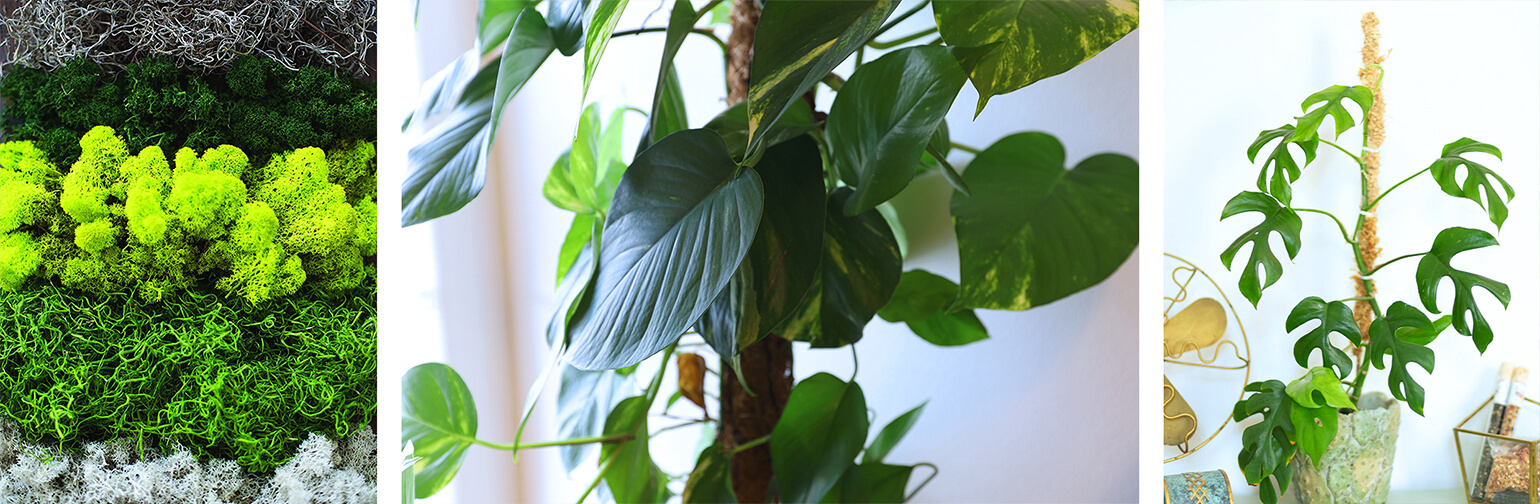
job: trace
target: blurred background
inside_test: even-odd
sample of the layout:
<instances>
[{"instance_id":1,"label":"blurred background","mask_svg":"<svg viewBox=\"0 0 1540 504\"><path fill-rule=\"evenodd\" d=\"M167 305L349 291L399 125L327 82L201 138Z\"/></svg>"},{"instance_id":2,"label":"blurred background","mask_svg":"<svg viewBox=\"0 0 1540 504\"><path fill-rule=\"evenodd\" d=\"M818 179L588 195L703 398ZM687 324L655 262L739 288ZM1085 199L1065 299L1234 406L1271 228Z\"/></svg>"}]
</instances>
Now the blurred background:
<instances>
[{"instance_id":1,"label":"blurred background","mask_svg":"<svg viewBox=\"0 0 1540 504\"><path fill-rule=\"evenodd\" d=\"M1137 478L1136 300L1138 262L1130 260L1104 283L1052 304L1023 312L978 311L992 338L956 349L932 346L912 334L906 326L873 319L861 344L859 378L878 427L927 400L926 412L888 459L904 463L933 462L941 471L913 500L917 502L1124 502L1136 500L1134 485L1107 484ZM455 367L473 391L480 419L479 439L511 443L525 398L549 357L543 330L556 301L554 267L571 215L547 202L540 189L554 161L570 144L581 110L582 58L553 55L508 107L491 155L487 185L478 198L454 215L390 233L390 300L382 300L382 383L382 397L413 364L441 361ZM1138 158L1138 30L1070 72L994 99L980 117L972 117L977 93L965 86L947 117L953 140L981 149L1016 131L1046 131L1064 142L1071 165L1100 152L1115 152ZM395 126L413 109L419 84L475 44L477 0L424 1L414 28L409 15L389 18L386 32L415 34L408 48L395 41L389 65L407 65L415 76L381 83L382 100L381 144L396 150L394 158L382 147L382 187L391 192L405 176L404 150L423 130L400 132ZM596 456L568 475L554 449L522 450L516 466L507 453L476 446L450 486L424 503L574 502L596 473ZM957 280L957 244L945 209L952 190L934 171L915 180L894 202L910 243L905 269L922 268ZM601 104L601 117L622 106L649 108L664 37L651 33L612 39L587 98ZM692 127L700 127L727 106L720 49L704 37L687 37L676 60ZM700 428L675 429L652 440L651 452L664 471L678 476L690 472ZM847 379L853 370L850 349L816 350L796 344L794 373L798 380L824 370ZM667 25L669 2L634 0L628 6L616 30ZM525 442L555 439L555 380L550 381L524 435ZM640 114L627 114L624 144L628 161L644 125ZM934 21L928 7L883 38L914 32ZM683 400L669 411L671 416L699 418L701 410ZM411 12L412 0L382 0L382 11ZM640 366L642 385L659 366L656 356ZM950 160L961 167L972 157L955 149ZM818 108L827 112L832 96L823 89ZM680 421L654 418L654 430ZM668 365L665 392L673 385L674 366ZM708 376L707 392L717 392L714 376ZM393 398L381 401L382 408L399 406ZM835 72L849 78L849 62ZM920 468L914 483L928 475Z\"/></svg>"}]
</instances>

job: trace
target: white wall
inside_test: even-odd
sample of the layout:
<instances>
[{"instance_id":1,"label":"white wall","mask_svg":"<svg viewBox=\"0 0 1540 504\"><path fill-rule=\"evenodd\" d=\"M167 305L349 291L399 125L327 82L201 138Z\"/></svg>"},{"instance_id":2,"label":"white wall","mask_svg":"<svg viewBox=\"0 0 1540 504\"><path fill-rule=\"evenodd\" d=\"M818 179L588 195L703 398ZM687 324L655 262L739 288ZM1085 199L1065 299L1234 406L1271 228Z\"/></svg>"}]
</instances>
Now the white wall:
<instances>
[{"instance_id":1,"label":"white wall","mask_svg":"<svg viewBox=\"0 0 1540 504\"><path fill-rule=\"evenodd\" d=\"M1512 360L1535 369L1537 363L1537 202L1536 140L1540 135L1540 69L1535 65L1540 38L1533 26L1540 13L1534 2L1439 3L1170 2L1166 5L1164 106L1166 211L1164 218L1166 251L1190 259L1210 273L1229 294L1251 339L1252 380L1291 380L1303 374L1290 354L1295 338L1284 333L1284 318L1298 300L1314 294L1329 299L1352 298L1352 258L1333 223L1322 215L1304 214L1303 249L1254 310L1236 289L1238 274L1226 271L1217 258L1229 243L1259 220L1253 214L1219 222L1220 209L1236 192L1254 189L1258 168L1246 161L1245 150L1258 132L1291 122L1305 96L1333 84L1356 84L1362 40L1359 16L1373 9L1381 20L1382 48L1393 52L1384 64L1387 122L1380 186L1384 188L1429 165L1445 144L1466 136L1501 147L1505 161L1488 163L1511 183L1517 193L1498 239L1502 247L1460 254L1455 265L1507 282L1513 293L1507 312L1484 291L1476 295L1497 336L1483 357L1467 337L1448 331L1430 346L1438 353L1434 377L1415 367L1412 373L1426 389L1426 418L1404 409L1392 490L1460 488L1451 429L1490 395L1499 363ZM1426 250L1438 230L1457 225L1496 232L1481 209L1469 201L1445 196L1425 174L1381 201L1379 227L1384 259ZM1328 209L1345 219L1356 216L1358 181L1355 166L1345 155L1323 144L1317 160L1294 186L1295 206ZM1203 436L1226 414L1239 393L1242 377L1167 365L1172 381L1198 411ZM1211 444L1188 458L1163 466L1164 473L1224 469L1235 482L1244 481L1235 461L1242 429L1232 424ZM1376 274L1383 307L1399 299L1416 305L1415 260L1404 260ZM1387 371L1373 370L1366 389L1385 391ZM1444 282L1438 299L1446 314L1452 300L1452 283ZM1339 143L1355 153L1360 143L1356 128ZM1256 491L1236 482L1238 494ZM1164 271L1157 277L1174 291Z\"/></svg>"}]
</instances>

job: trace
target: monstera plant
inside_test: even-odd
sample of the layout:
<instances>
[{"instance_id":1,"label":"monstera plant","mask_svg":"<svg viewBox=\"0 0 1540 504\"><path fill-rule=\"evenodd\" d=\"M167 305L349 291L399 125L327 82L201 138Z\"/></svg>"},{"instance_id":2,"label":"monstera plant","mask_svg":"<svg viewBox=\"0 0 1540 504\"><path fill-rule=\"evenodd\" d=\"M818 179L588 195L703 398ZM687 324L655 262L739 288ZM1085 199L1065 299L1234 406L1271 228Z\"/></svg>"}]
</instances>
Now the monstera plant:
<instances>
[{"instance_id":1,"label":"monstera plant","mask_svg":"<svg viewBox=\"0 0 1540 504\"><path fill-rule=\"evenodd\" d=\"M663 48L653 99L646 109L583 110L570 149L555 160L542 191L552 204L575 213L559 255L556 309L546 334L553 353L546 375L559 375L560 440L501 444L477 440L475 408L468 388L448 366L427 363L403 376L403 441L413 445L416 497L431 496L453 478L471 444L512 451L558 445L569 472L597 449L599 474L591 486L619 502L662 502L672 495L668 482L684 477L683 501L875 502L904 500L913 466L883 460L920 415L921 407L900 416L867 443L870 425L861 385L822 372L794 383L790 373L792 341L823 349L853 346L874 316L908 325L916 335L938 346L964 345L989 337L974 309L1023 310L1053 302L1104 280L1133 252L1138 238L1138 166L1127 155L1099 154L1068 166L1063 146L1049 133L1014 132L981 151L951 142L944 118L969 81L979 92L976 115L995 97L1070 70L1137 28L1136 1L919 1L901 10L898 0L672 2L666 27L615 31L626 0L550 0L543 10L534 1L483 1L478 45L430 80L407 126L443 115L409 152L410 174L403 187L403 226L455 213L479 193L489 167L487 153L509 101L552 54L582 55L584 96L610 40L622 34L659 33ZM918 177L942 176L955 188L950 205L957 235L961 282L904 266L904 240L889 201ZM650 423L682 396L706 409L707 399L720 401L718 419L689 420L716 434L699 451L697 468L686 477L666 474L650 459L649 448ZM731 104L704 125L689 125L673 58L692 34L721 44ZM695 352L678 353L680 384L662 409L663 369L644 379L637 365L661 352L663 367L686 345L714 354L715 367ZM624 160L620 141L627 113L646 116L636 156ZM928 7L936 22L914 34L879 42L878 37ZM711 398L700 388L706 372L721 375L721 393ZM815 110L815 94L823 87L836 95L828 111ZM949 164L953 149L974 155L964 170ZM525 407L525 421L546 379L541 378ZM842 77L835 69L853 56L855 70ZM716 35L718 25L732 25L726 43Z\"/></svg>"}]
</instances>

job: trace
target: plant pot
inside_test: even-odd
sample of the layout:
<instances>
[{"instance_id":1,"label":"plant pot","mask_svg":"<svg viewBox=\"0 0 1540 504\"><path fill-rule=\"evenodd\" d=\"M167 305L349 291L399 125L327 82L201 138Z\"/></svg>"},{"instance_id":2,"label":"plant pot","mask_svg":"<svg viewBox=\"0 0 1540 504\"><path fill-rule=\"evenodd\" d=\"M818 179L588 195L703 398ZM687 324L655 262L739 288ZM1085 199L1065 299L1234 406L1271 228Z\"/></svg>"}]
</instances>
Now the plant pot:
<instances>
[{"instance_id":1,"label":"plant pot","mask_svg":"<svg viewBox=\"0 0 1540 504\"><path fill-rule=\"evenodd\" d=\"M1379 391L1364 395L1358 402L1359 411L1338 414L1338 433L1325 453L1318 468L1303 453L1296 455L1293 463L1295 492L1300 502L1310 504L1384 503L1387 499L1400 421L1401 403Z\"/></svg>"}]
</instances>

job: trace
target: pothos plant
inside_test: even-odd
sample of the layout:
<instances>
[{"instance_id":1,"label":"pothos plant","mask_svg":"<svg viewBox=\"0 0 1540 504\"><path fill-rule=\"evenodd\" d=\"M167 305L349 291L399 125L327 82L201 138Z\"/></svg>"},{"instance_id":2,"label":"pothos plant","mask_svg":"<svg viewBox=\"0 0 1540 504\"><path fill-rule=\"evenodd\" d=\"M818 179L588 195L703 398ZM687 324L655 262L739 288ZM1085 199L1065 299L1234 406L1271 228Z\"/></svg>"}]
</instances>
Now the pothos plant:
<instances>
[{"instance_id":1,"label":"pothos plant","mask_svg":"<svg viewBox=\"0 0 1540 504\"><path fill-rule=\"evenodd\" d=\"M584 56L584 99L608 42L623 34L662 33L663 52L649 109L620 108L605 123L595 105L581 112L571 148L556 160L542 190L551 203L576 214L558 255L558 306L547 327L553 362L544 375L561 370L558 405L560 441L526 442L499 444L477 440L474 404L464 383L446 365L420 365L403 378L403 441L414 443L416 497L432 496L454 476L471 444L507 450L559 445L569 471L599 446L599 475L588 489L603 486L617 502L660 502L671 497L668 482L687 477L663 473L648 452L649 428L663 384L663 368L644 381L634 376L641 361L662 352L664 367L684 336L695 335L720 358L721 419L690 420L722 434L699 451L698 464L683 486L683 501L873 502L902 500L913 466L887 464L883 457L919 417L921 407L902 415L867 444L869 421L861 385L824 373L805 378L787 393L758 380L775 368L790 389L790 351L761 350L797 340L818 348L853 347L874 315L908 325L918 336L940 346L960 345L988 338L973 309L1023 310L1046 304L1098 283L1113 273L1137 245L1138 164L1122 154L1097 154L1067 170L1063 146L1048 133L1014 133L980 151L950 141L944 118L966 81L979 90L978 114L991 98L1068 71L1137 27L1137 1L919 1L898 15L899 1L709 0L698 9L687 0L672 2L667 26L615 31L626 0L551 0L542 14L535 2L484 0L477 46L428 81L418 110L404 126L443 115L409 152L410 174L403 187L403 225L418 224L459 210L483 188L489 147L507 103L553 53ZM902 232L887 202L917 178L939 172L955 189L950 206L957 234L961 283L921 270L904 271ZM722 47L732 104L700 128L689 127L674 58L686 36L707 37ZM679 396L706 407L700 379L704 359L681 352ZM630 109L647 117L639 147L628 164L621 152L622 125ZM935 25L885 43L876 38L930 6ZM819 84L837 94L826 114L812 106ZM946 156L955 148L975 155L964 171L953 168ZM744 422L773 426L770 432L745 440ZM854 54L855 70L846 78L832 72ZM723 43L714 28L730 19L734 33ZM524 421L543 387L543 376L528 397ZM501 55L480 63L500 45Z\"/></svg>"},{"instance_id":2,"label":"pothos plant","mask_svg":"<svg viewBox=\"0 0 1540 504\"><path fill-rule=\"evenodd\" d=\"M1371 362L1379 370L1389 369L1387 380L1391 394L1422 416L1426 393L1408 370L1414 364L1432 373L1435 352L1426 346L1448 327L1470 337L1483 353L1494 334L1475 299L1475 287L1484 289L1506 308L1511 294L1506 284L1454 267L1454 257L1461 252L1498 245L1491 233L1477 229L1453 227L1440 231L1427 251L1404 254L1377 265L1376 210L1380 201L1402 186L1427 174L1443 193L1482 205L1494 227L1500 228L1507 216L1506 202L1515 196L1512 187L1493 171L1468 155L1484 154L1502 158L1498 147L1464 137L1448 144L1429 166L1411 174L1380 194L1377 187L1379 137L1383 137L1374 109L1384 69L1373 63L1364 68L1365 83L1374 82L1374 89L1361 85L1334 85L1311 95L1301 104L1304 115L1278 128L1262 131L1246 151L1250 160L1264 159L1255 191L1243 191L1226 203L1220 220L1248 213L1260 214L1263 221L1240 236L1219 256L1228 269L1244 245L1251 244L1250 255L1240 264L1239 291L1256 306L1264 290L1279 279L1284 269L1269 242L1276 233L1291 260L1301 249L1302 212L1323 215L1336 225L1355 264L1356 296L1331 301L1315 295L1299 301L1284 322L1288 333L1314 323L1294 344L1293 355L1306 374L1287 384L1275 379L1250 383L1243 389L1251 394L1236 404L1232 416L1237 422L1260 414L1261 421L1244 429L1238 461L1250 485L1258 485L1261 501L1272 504L1291 482L1291 463L1318 463L1337 434L1339 410L1350 413L1362 395ZM1295 206L1291 186L1315 158L1322 143L1351 158L1360 170L1361 199L1351 211L1358 216L1351 233L1334 212ZM1372 278L1396 262L1421 257L1414 272L1418 304L1396 301L1386 308ZM1357 125L1363 132L1362 148L1357 155L1318 133L1329 117L1334 140ZM1428 315L1442 313L1436 299L1439 285L1447 277L1455 288L1451 313L1434 320ZM1356 123L1348 109L1355 104L1365 119ZM1348 302L1364 306L1357 317ZM1344 346L1333 340L1333 333L1347 339ZM1299 451L1309 456L1309 460L1294 460ZM1318 353L1320 365L1310 365ZM1464 166L1463 180L1455 173ZM1302 163L1291 148L1304 155Z\"/></svg>"}]
</instances>

